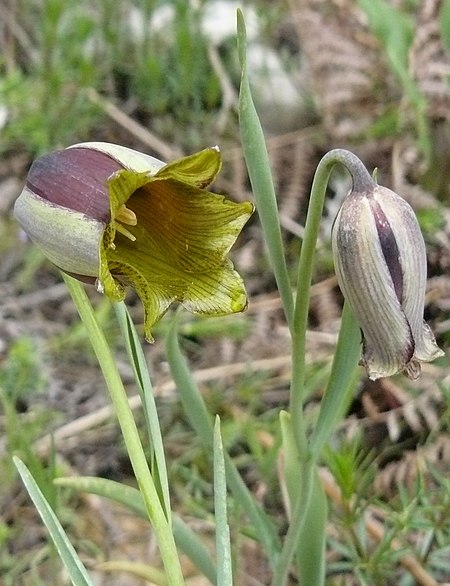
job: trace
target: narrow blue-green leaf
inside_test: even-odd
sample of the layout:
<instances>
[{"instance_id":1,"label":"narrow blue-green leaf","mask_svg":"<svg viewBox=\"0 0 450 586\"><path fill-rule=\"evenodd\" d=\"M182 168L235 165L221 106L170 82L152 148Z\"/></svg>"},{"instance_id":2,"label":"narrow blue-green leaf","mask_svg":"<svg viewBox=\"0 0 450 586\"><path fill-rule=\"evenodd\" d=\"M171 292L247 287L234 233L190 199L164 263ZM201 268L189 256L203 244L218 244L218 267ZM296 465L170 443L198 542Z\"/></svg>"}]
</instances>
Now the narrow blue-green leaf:
<instances>
[{"instance_id":1,"label":"narrow blue-green leaf","mask_svg":"<svg viewBox=\"0 0 450 586\"><path fill-rule=\"evenodd\" d=\"M166 341L166 354L172 377L177 387L183 407L191 425L206 447L212 448L213 438L213 429L212 418L208 411L205 403L196 383L193 378L188 365L183 355L179 346L177 331L177 320L175 316L167 332Z\"/></svg>"},{"instance_id":2,"label":"narrow blue-green leaf","mask_svg":"<svg viewBox=\"0 0 450 586\"><path fill-rule=\"evenodd\" d=\"M148 519L146 507L139 491L133 487L110 480L96 477L61 477L54 480L56 485L87 493L94 494L107 498L125 506L143 519ZM211 558L211 554L196 535L184 521L175 514L172 514L172 528L176 544L192 562L212 584L216 584L216 568Z\"/></svg>"},{"instance_id":3,"label":"narrow blue-green leaf","mask_svg":"<svg viewBox=\"0 0 450 586\"><path fill-rule=\"evenodd\" d=\"M298 569L302 584L309 584L319 586L324 585L326 560L325 557L326 533L326 526L328 515L328 505L327 500L323 486L316 469L314 473L310 499L308 505L302 530L298 541L297 550L297 561Z\"/></svg>"},{"instance_id":4,"label":"narrow blue-green leaf","mask_svg":"<svg viewBox=\"0 0 450 586\"><path fill-rule=\"evenodd\" d=\"M214 470L214 498L216 530L217 579L217 586L233 586L230 534L227 517L227 491L225 467L223 447L220 428L220 417L216 416L214 431L213 456Z\"/></svg>"},{"instance_id":5,"label":"narrow blue-green leaf","mask_svg":"<svg viewBox=\"0 0 450 586\"><path fill-rule=\"evenodd\" d=\"M341 325L328 384L321 402L319 416L311 440L311 454L314 459L318 459L325 444L333 432L337 424L344 415L349 405L357 383L359 374L357 366L361 355L361 335L359 326L351 313L347 304L345 302L341 320Z\"/></svg>"},{"instance_id":6,"label":"narrow blue-green leaf","mask_svg":"<svg viewBox=\"0 0 450 586\"><path fill-rule=\"evenodd\" d=\"M213 436L213 427L212 418L207 409L202 396L193 378L186 361L180 350L177 333L177 324L174 318L169 328L166 339L166 354L172 376L176 385L183 407L191 425L204 444L205 449L209 450L212 456ZM225 453L225 465L228 485L236 500L251 520L257 538L262 544L271 563L275 564L280 548L280 542L274 525L271 520L258 504L248 489L229 455Z\"/></svg>"},{"instance_id":7,"label":"narrow blue-green leaf","mask_svg":"<svg viewBox=\"0 0 450 586\"><path fill-rule=\"evenodd\" d=\"M153 458L152 474L166 517L170 523L171 507L166 464L160 425L151 381L146 361L139 338L132 320L124 303L115 303L114 307L121 331L126 343L128 355L133 368L136 382L142 401Z\"/></svg>"},{"instance_id":8,"label":"narrow blue-green leaf","mask_svg":"<svg viewBox=\"0 0 450 586\"><path fill-rule=\"evenodd\" d=\"M302 584L319 586L324 583L325 569L325 529L328 512L328 506L323 487L315 467L311 467L311 462L298 461L296 445L292 427L292 420L287 412L280 412L280 421L283 441L284 467L284 475L291 508L290 521L290 531L285 543L285 562L288 563L289 557L288 552L292 556L296 553L298 570ZM312 474L310 491L305 490L305 482L307 474ZM279 580L276 584L283 582L289 568L285 567L283 573L280 568Z\"/></svg>"},{"instance_id":9,"label":"narrow blue-green leaf","mask_svg":"<svg viewBox=\"0 0 450 586\"><path fill-rule=\"evenodd\" d=\"M277 563L274 569L271 586L285 586L291 567L292 561L300 545L300 539L306 524L313 488L315 469L315 464L310 460L303 460L298 457L298 452L292 424L294 420L289 413L282 411L280 415L280 425L282 433L284 461L284 474L289 500L289 525Z\"/></svg>"},{"instance_id":10,"label":"narrow blue-green leaf","mask_svg":"<svg viewBox=\"0 0 450 586\"><path fill-rule=\"evenodd\" d=\"M94 586L85 568L68 538L63 528L25 464L17 457L13 457L14 463L36 508L44 523L56 548L57 552L67 571L74 586Z\"/></svg>"},{"instance_id":11,"label":"narrow blue-green leaf","mask_svg":"<svg viewBox=\"0 0 450 586\"><path fill-rule=\"evenodd\" d=\"M255 200L256 205L275 278L289 326L292 330L294 309L292 289L285 258L276 198L268 154L260 121L253 101L247 73L246 58L246 29L242 12L238 9L237 14L238 46L238 53L242 71L239 98L239 119L242 147Z\"/></svg>"}]
</instances>

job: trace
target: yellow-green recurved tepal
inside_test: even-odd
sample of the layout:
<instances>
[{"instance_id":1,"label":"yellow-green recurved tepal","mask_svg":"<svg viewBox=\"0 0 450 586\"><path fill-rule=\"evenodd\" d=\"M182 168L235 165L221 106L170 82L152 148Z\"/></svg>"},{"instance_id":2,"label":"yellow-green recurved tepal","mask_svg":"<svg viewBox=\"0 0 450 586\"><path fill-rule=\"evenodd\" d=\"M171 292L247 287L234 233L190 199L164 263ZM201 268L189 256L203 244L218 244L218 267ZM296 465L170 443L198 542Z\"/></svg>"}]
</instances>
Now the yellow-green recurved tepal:
<instances>
[{"instance_id":1,"label":"yellow-green recurved tepal","mask_svg":"<svg viewBox=\"0 0 450 586\"><path fill-rule=\"evenodd\" d=\"M254 208L250 202L236 203L205 189L215 178L221 167L220 151L216 146L167 164L145 154L115 144L92 142L76 145L44 156L36 160L30 169L25 187L16 202L14 214L23 229L53 263L65 272L86 282L95 283L98 290L116 302L125 298L124 285L132 285L145 307L145 336L151 341L151 328L176 300L193 313L216 316L244 310L248 302L243 282L227 255Z\"/></svg>"},{"instance_id":2,"label":"yellow-green recurved tepal","mask_svg":"<svg viewBox=\"0 0 450 586\"><path fill-rule=\"evenodd\" d=\"M436 344L434 336L429 327L423 320L427 267L425 243L416 217L410 205L393 191L378 185L371 179L355 187L344 201L334 223L332 234L333 255L339 285L363 333L363 357L361 361L372 380L402 372L414 379L420 375L420 363L432 361L443 354Z\"/></svg>"}]
</instances>

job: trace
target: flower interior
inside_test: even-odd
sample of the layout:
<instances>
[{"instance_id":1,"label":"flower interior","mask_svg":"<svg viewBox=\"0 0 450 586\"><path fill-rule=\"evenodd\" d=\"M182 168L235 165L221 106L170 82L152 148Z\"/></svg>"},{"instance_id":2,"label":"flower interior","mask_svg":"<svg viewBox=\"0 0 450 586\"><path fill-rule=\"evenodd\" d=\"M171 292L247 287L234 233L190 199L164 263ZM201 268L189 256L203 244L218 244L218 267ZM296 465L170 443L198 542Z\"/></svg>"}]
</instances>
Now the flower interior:
<instances>
[{"instance_id":1,"label":"flower interior","mask_svg":"<svg viewBox=\"0 0 450 586\"><path fill-rule=\"evenodd\" d=\"M145 336L151 341L151 329L175 300L181 303L192 313L207 315L221 315L244 310L247 304L246 292L241 278L235 270L227 254L253 210L251 202L235 203L202 188L213 180L220 168L220 154L217 149L208 149L165 166L154 175L123 169L113 174L108 180L112 219L105 229L100 251L99 289L114 300L122 300L125 295L123 286L129 284L136 290L145 308Z\"/></svg>"}]
</instances>

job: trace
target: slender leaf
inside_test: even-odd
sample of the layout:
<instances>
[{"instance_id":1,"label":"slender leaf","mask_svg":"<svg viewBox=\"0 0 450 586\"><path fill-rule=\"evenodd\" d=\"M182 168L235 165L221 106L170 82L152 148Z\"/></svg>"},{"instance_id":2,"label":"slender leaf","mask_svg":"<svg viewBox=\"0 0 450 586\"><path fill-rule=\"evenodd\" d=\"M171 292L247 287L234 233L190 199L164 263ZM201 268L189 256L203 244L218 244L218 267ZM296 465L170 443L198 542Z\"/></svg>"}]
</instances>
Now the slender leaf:
<instances>
[{"instance_id":1,"label":"slender leaf","mask_svg":"<svg viewBox=\"0 0 450 586\"><path fill-rule=\"evenodd\" d=\"M217 579L217 586L233 586L230 534L227 517L227 492L224 454L220 428L220 417L216 416L214 431L214 444L213 448L214 456L214 495L216 530Z\"/></svg>"},{"instance_id":2,"label":"slender leaf","mask_svg":"<svg viewBox=\"0 0 450 586\"><path fill-rule=\"evenodd\" d=\"M202 396L193 378L185 359L180 350L176 327L178 327L174 319L168 331L166 342L166 353L172 376L177 387L184 410L193 428L212 455L213 437L213 423ZM276 562L280 549L280 542L274 526L271 520L257 503L242 479L230 456L225 452L225 465L228 485L235 498L252 522L257 539L261 542L272 565Z\"/></svg>"},{"instance_id":3,"label":"slender leaf","mask_svg":"<svg viewBox=\"0 0 450 586\"><path fill-rule=\"evenodd\" d=\"M324 445L333 432L336 425L344 415L350 403L358 378L358 364L361 354L361 336L359 326L345 302L343 310L339 335L335 351L330 377L320 408L319 416L311 440L311 454L314 459L319 458Z\"/></svg>"},{"instance_id":4,"label":"slender leaf","mask_svg":"<svg viewBox=\"0 0 450 586\"><path fill-rule=\"evenodd\" d=\"M168 520L170 521L171 507L166 465L162 437L153 389L144 353L133 322L124 303L116 303L114 306L117 318L124 338L126 342L128 354L133 368L136 382L141 396L153 457L152 475Z\"/></svg>"},{"instance_id":5,"label":"slender leaf","mask_svg":"<svg viewBox=\"0 0 450 586\"><path fill-rule=\"evenodd\" d=\"M67 571L74 586L94 586L84 566L78 556L63 528L28 469L25 465L16 455L13 459L16 467L34 504L46 527L61 559Z\"/></svg>"},{"instance_id":6,"label":"slender leaf","mask_svg":"<svg viewBox=\"0 0 450 586\"><path fill-rule=\"evenodd\" d=\"M130 486L122 484L112 480L95 477L65 477L55 479L53 483L57 485L92 494L96 494L114 501L123 505L145 520L149 517L142 496L138 490ZM184 521L175 514L172 514L172 529L176 544L202 573L206 577L214 584L216 583L216 569L209 552L197 536Z\"/></svg>"},{"instance_id":7,"label":"slender leaf","mask_svg":"<svg viewBox=\"0 0 450 586\"><path fill-rule=\"evenodd\" d=\"M246 29L242 12L238 9L237 14L238 44L238 53L242 71L239 98L239 121L242 146L256 205L264 235L264 239L267 246L270 260L289 326L293 328L293 295L284 253L277 203L270 166L269 158L261 125L253 100L247 74L246 55Z\"/></svg>"},{"instance_id":8,"label":"slender leaf","mask_svg":"<svg viewBox=\"0 0 450 586\"><path fill-rule=\"evenodd\" d=\"M312 469L312 485L308 503L306 503L301 489L303 482L302 475L307 474L309 464L305 465L295 460L296 450L294 435L292 429L291 419L285 411L280 413L280 422L282 431L284 462L284 476L290 503L294 503L294 511L290 512L289 516L293 527L301 528L296 537L296 552L298 563L298 569L302 583L318 585L323 583L325 572L325 529L328 511L326 496L316 468ZM304 499L300 507L296 506L300 498ZM293 517L300 510L299 516Z\"/></svg>"},{"instance_id":9,"label":"slender leaf","mask_svg":"<svg viewBox=\"0 0 450 586\"><path fill-rule=\"evenodd\" d=\"M315 465L311 460L303 461L298 458L298 452L292 426L293 420L289 413L282 411L280 415L280 422L283 440L284 474L290 505L288 530L284 540L281 552L274 570L271 586L284 586L290 571L292 561L300 545L300 540L308 518L314 481Z\"/></svg>"}]
</instances>

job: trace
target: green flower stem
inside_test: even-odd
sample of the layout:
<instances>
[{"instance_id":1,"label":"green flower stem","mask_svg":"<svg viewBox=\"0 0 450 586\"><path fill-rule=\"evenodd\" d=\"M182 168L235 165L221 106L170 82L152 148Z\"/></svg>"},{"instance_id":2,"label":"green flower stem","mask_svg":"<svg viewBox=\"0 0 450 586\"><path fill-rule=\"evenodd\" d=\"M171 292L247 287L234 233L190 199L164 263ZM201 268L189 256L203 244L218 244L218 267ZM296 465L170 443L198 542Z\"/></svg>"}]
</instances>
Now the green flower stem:
<instances>
[{"instance_id":1,"label":"green flower stem","mask_svg":"<svg viewBox=\"0 0 450 586\"><path fill-rule=\"evenodd\" d=\"M323 448L349 404L358 378L358 371L357 367L361 350L359 326L349 310L348 305L344 304L339 335L335 351L331 373L325 393L321 403L319 415L311 438L308 443L309 455L306 461L299 460L292 425L292 419L289 414L282 412L280 418L283 435L283 449L285 457L285 476L290 502L295 503L290 526L283 545L283 550L274 574L273 586L283 586L292 557L297 553L302 578L308 577L307 584L313 584L311 576L313 572L320 577L324 573L324 535L326 519L326 499L322 504L320 492L323 492L315 467ZM299 488L299 475L303 481Z\"/></svg>"},{"instance_id":2,"label":"green flower stem","mask_svg":"<svg viewBox=\"0 0 450 586\"><path fill-rule=\"evenodd\" d=\"M308 440L304 417L306 335L314 257L327 186L333 167L340 163L351 173L354 190L362 189L371 178L367 170L356 156L346 150L336 149L326 154L318 165L313 182L298 270L297 289L294 310L294 327L292 333L292 371L289 426L296 449L289 449L285 455L291 460L286 464L288 469L298 468L301 480L299 489L290 491L290 499L294 509L291 521L275 571L272 586L283 586L292 559L301 543L309 550L310 556L299 556L300 573L310 575L311 566L309 557L318 561L323 560L324 541L319 533L325 531L322 512L310 510L311 498L316 470L316 463L322 447L332 431L336 420L336 413L341 414L352 384L360 350L359 345L358 326L346 307L336 353L327 390L329 394L323 402L319 418L320 430L315 434L313 447ZM304 524L307 519L315 528L315 540L309 540L305 532L311 529ZM319 567L317 576L324 574ZM313 521L317 515L317 524ZM302 558L305 565L302 569Z\"/></svg>"},{"instance_id":3,"label":"green flower stem","mask_svg":"<svg viewBox=\"0 0 450 586\"><path fill-rule=\"evenodd\" d=\"M294 310L294 328L292 338L292 375L290 401L290 411L294 436L301 459L306 460L308 456L307 440L304 423L303 406L305 395L305 369L306 337L314 256L323 209L327 186L333 167L337 164L341 164L351 173L354 187L356 191L372 181L370 174L359 159L350 152L342 149L334 149L326 154L321 160L317 168L313 182L298 269L297 288Z\"/></svg>"},{"instance_id":4,"label":"green flower stem","mask_svg":"<svg viewBox=\"0 0 450 586\"><path fill-rule=\"evenodd\" d=\"M93 348L98 360L109 391L122 432L126 447L147 512L155 532L165 570L168 583L174 586L183 585L184 581L179 559L170 523L167 519L152 478L125 390L114 360L111 350L95 318L92 307L82 286L79 282L67 276L63 275L77 309L86 328Z\"/></svg>"},{"instance_id":5,"label":"green flower stem","mask_svg":"<svg viewBox=\"0 0 450 586\"><path fill-rule=\"evenodd\" d=\"M344 410L355 381L355 371L360 352L358 327L348 308L344 309L342 325L326 395L321 405L319 425L312 442L308 439L304 417L306 336L314 258L328 181L335 164L342 164L352 176L354 191L361 191L373 181L367 170L358 158L348 151L337 149L329 152L322 158L315 173L298 268L296 297L293 299L284 253L276 201L264 137L251 94L246 67L246 31L242 13L237 10L238 50L242 73L239 100L239 117L243 150L270 259L292 338L292 372L289 415L281 418L285 464L285 475L292 512L289 528L274 569L272 586L284 586L293 557L297 554L300 576L313 586L318 586L323 583L325 572L325 546L326 500L317 475L316 464L324 444L328 439Z\"/></svg>"}]
</instances>

